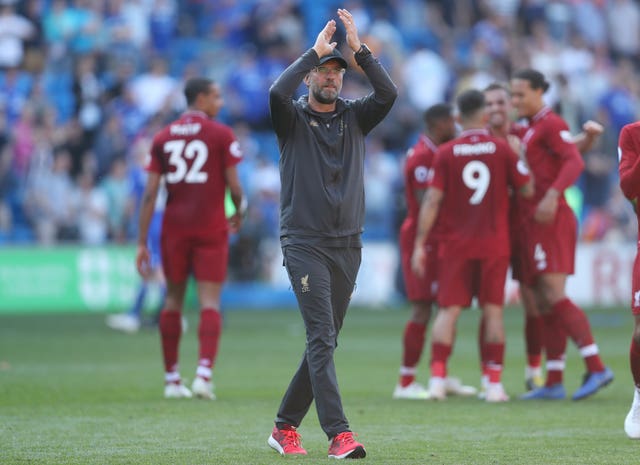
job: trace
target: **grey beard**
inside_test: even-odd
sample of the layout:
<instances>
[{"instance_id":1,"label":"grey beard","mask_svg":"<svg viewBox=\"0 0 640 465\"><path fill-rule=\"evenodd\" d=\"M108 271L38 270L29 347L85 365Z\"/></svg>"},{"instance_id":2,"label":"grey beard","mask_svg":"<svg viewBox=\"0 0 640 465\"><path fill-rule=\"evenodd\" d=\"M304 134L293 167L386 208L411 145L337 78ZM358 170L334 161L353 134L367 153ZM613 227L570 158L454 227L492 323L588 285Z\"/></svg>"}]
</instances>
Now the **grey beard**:
<instances>
[{"instance_id":1,"label":"grey beard","mask_svg":"<svg viewBox=\"0 0 640 465\"><path fill-rule=\"evenodd\" d=\"M322 104L330 104L334 103L337 99L337 92L335 97L331 96L332 97L326 97L322 94L322 90L318 90L313 92L313 93L315 100Z\"/></svg>"}]
</instances>

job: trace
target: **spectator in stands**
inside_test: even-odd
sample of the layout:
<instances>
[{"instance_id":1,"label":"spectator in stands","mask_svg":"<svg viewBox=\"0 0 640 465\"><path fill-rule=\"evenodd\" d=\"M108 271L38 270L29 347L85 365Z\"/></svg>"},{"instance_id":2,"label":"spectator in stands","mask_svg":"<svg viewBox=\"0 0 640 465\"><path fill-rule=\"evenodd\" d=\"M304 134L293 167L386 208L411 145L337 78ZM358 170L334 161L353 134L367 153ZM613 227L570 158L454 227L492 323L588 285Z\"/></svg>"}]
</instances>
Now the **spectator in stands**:
<instances>
[{"instance_id":1,"label":"spectator in stands","mask_svg":"<svg viewBox=\"0 0 640 465\"><path fill-rule=\"evenodd\" d=\"M168 51L176 32L177 24L177 6L175 0L154 0L149 17L150 42L153 50L159 53L164 53ZM225 16L224 20L228 19Z\"/></svg>"},{"instance_id":2,"label":"spectator in stands","mask_svg":"<svg viewBox=\"0 0 640 465\"><path fill-rule=\"evenodd\" d=\"M102 2L98 2L91 0L75 0L75 6L67 10L67 19L71 25L69 40L70 51L75 55L81 55L99 51L104 46L102 42L103 38L100 32L102 29L103 15L101 10L102 6Z\"/></svg>"},{"instance_id":3,"label":"spectator in stands","mask_svg":"<svg viewBox=\"0 0 640 465\"><path fill-rule=\"evenodd\" d=\"M630 0L614 0L609 2L606 11L606 19L608 24L610 49L613 57L617 59L622 58L632 59L636 65L640 65L640 7L636 1Z\"/></svg>"},{"instance_id":4,"label":"spectator in stands","mask_svg":"<svg viewBox=\"0 0 640 465\"><path fill-rule=\"evenodd\" d=\"M229 116L233 122L243 121L250 125L253 130L267 130L270 126L268 99L269 81L264 80L262 76L276 76L284 69L283 65L276 67L274 62L265 57L259 56L254 46L245 46L239 54L239 58L228 76L226 97Z\"/></svg>"},{"instance_id":5,"label":"spectator in stands","mask_svg":"<svg viewBox=\"0 0 640 465\"><path fill-rule=\"evenodd\" d=\"M30 162L35 146L34 134L35 130L35 115L33 107L28 104L24 104L19 119L13 127L12 135L13 141L13 172L18 177L19 183L25 180Z\"/></svg>"},{"instance_id":6,"label":"spectator in stands","mask_svg":"<svg viewBox=\"0 0 640 465\"><path fill-rule=\"evenodd\" d=\"M16 0L1 0L0 5L0 44L0 68L11 68L21 66L24 56L24 43L36 33L34 25L25 17L17 13L15 8Z\"/></svg>"},{"instance_id":7,"label":"spectator in stands","mask_svg":"<svg viewBox=\"0 0 640 465\"><path fill-rule=\"evenodd\" d=\"M130 89L132 93L133 101L147 118L151 117L157 113L171 111L175 109L173 105L180 89L177 80L168 74L168 65L165 59L158 57L154 57L150 60L149 71L137 76L132 80Z\"/></svg>"},{"instance_id":8,"label":"spectator in stands","mask_svg":"<svg viewBox=\"0 0 640 465\"><path fill-rule=\"evenodd\" d=\"M3 73L0 69L0 103L1 101L6 115L8 127L11 127L19 117L22 112L22 108L26 103L33 84L33 77L17 68L8 68Z\"/></svg>"},{"instance_id":9,"label":"spectator in stands","mask_svg":"<svg viewBox=\"0 0 640 465\"><path fill-rule=\"evenodd\" d=\"M106 196L107 202L107 217L109 234L109 238L114 241L121 243L125 241L127 236L127 226L132 217L133 209L133 200L131 197L131 187L128 176L127 163L123 157L115 157L112 162L108 173L101 182L99 186Z\"/></svg>"},{"instance_id":10,"label":"spectator in stands","mask_svg":"<svg viewBox=\"0 0 640 465\"><path fill-rule=\"evenodd\" d=\"M18 12L26 19L30 22L33 27L32 33L23 41L24 51L24 56L23 63L24 69L31 73L38 74L42 73L46 64L46 43L44 37L44 28L42 20L45 7L45 1L41 0L26 0L18 5Z\"/></svg>"},{"instance_id":11,"label":"spectator in stands","mask_svg":"<svg viewBox=\"0 0 640 465\"><path fill-rule=\"evenodd\" d=\"M100 130L96 137L92 148L96 158L97 168L97 175L99 179L106 174L115 159L124 157L130 145L131 141L127 136L127 130L124 126L123 119L114 113L108 116L104 124L100 126Z\"/></svg>"},{"instance_id":12,"label":"spectator in stands","mask_svg":"<svg viewBox=\"0 0 640 465\"><path fill-rule=\"evenodd\" d=\"M44 167L31 175L27 187L25 207L28 216L34 228L38 242L44 245L51 245L59 241L75 240L79 238L76 221L76 191L71 175L71 157L68 151L59 147L52 155L52 160L43 160Z\"/></svg>"},{"instance_id":13,"label":"spectator in stands","mask_svg":"<svg viewBox=\"0 0 640 465\"><path fill-rule=\"evenodd\" d=\"M72 15L71 6L67 4L66 0L52 0L49 8L47 9L42 18L44 38L48 46L48 59L53 69L61 69L69 62L72 57L68 52L69 48L69 42L74 32L74 27Z\"/></svg>"},{"instance_id":14,"label":"spectator in stands","mask_svg":"<svg viewBox=\"0 0 640 465\"><path fill-rule=\"evenodd\" d=\"M10 147L8 143L4 143L0 136L0 240L4 239L9 236L12 228L11 196L16 191L15 179L11 171L11 158ZM0 115L0 124L3 118Z\"/></svg>"},{"instance_id":15,"label":"spectator in stands","mask_svg":"<svg viewBox=\"0 0 640 465\"><path fill-rule=\"evenodd\" d=\"M108 220L108 198L100 188L96 187L93 173L85 171L78 176L75 202L78 209L77 223L79 232L79 237L82 244L87 245L101 245L105 244L108 238L109 229Z\"/></svg>"},{"instance_id":16,"label":"spectator in stands","mask_svg":"<svg viewBox=\"0 0 640 465\"><path fill-rule=\"evenodd\" d=\"M75 104L75 109L74 114L80 123L84 133L84 137L88 144L92 144L96 133L99 131L99 127L103 120L100 102L103 91L102 84L98 75L96 59L92 54L79 56L76 63L72 86L72 88Z\"/></svg>"}]
</instances>

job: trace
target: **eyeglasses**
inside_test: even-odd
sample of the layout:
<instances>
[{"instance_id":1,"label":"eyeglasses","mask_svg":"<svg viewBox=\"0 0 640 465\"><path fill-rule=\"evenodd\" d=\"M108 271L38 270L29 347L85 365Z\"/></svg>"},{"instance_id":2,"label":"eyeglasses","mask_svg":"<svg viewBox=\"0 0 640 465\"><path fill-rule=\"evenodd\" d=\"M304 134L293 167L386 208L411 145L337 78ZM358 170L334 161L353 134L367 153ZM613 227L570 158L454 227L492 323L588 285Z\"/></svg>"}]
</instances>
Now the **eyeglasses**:
<instances>
[{"instance_id":1,"label":"eyeglasses","mask_svg":"<svg viewBox=\"0 0 640 465\"><path fill-rule=\"evenodd\" d=\"M346 70L345 68L333 68L325 66L318 66L313 69L318 73L323 75L327 75L330 73L342 75L344 75L344 74Z\"/></svg>"}]
</instances>

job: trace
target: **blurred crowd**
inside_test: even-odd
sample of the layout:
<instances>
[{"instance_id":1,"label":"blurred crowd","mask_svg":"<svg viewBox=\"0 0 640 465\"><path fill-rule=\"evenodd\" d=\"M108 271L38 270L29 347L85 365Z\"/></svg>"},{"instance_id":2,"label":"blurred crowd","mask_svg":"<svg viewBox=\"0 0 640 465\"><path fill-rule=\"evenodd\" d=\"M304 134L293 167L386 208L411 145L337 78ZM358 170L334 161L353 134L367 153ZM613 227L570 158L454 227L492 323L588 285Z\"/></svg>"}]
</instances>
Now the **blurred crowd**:
<instances>
[{"instance_id":1,"label":"blurred crowd","mask_svg":"<svg viewBox=\"0 0 640 465\"><path fill-rule=\"evenodd\" d=\"M582 241L636 240L635 213L619 191L617 179L617 139L620 128L640 116L640 2L632 0L347 0L343 1L285 0L0 0L0 243L55 244L68 241L85 244L128 243L136 237L138 203L144 184L144 160L153 134L185 108L181 84L192 75L207 75L221 84L226 103L219 119L233 127L246 155L239 169L250 203L244 228L234 239L231 268L237 279L260 278L262 242L277 240L279 183L277 146L268 115L268 88L277 76L308 47L338 6L353 12L362 38L391 72L401 94L389 117L368 137L366 180L367 211L365 239L394 240L404 213L402 175L403 156L422 130L422 112L432 104L452 100L462 89L483 87L495 80L508 81L511 71L528 66L540 70L554 83L547 97L576 133L587 118L601 122L606 129L595 149L585 155L586 170L570 196L581 226ZM369 91L365 78L354 66L345 74L343 97L359 96ZM336 40L343 47L344 31L339 29Z\"/></svg>"}]
</instances>

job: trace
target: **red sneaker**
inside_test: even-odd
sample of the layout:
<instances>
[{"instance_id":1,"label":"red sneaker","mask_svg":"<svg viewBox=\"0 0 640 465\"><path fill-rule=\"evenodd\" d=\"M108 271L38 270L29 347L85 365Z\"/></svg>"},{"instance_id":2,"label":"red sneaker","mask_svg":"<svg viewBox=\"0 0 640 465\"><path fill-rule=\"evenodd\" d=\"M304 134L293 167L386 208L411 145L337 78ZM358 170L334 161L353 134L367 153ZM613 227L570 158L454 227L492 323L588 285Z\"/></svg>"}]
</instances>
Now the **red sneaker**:
<instances>
[{"instance_id":1,"label":"red sneaker","mask_svg":"<svg viewBox=\"0 0 640 465\"><path fill-rule=\"evenodd\" d=\"M334 458L339 459L348 458L352 459L363 458L367 455L363 445L358 442L354 439L354 433L347 431L335 436L331 441L329 446L328 455L329 458Z\"/></svg>"},{"instance_id":2,"label":"red sneaker","mask_svg":"<svg viewBox=\"0 0 640 465\"><path fill-rule=\"evenodd\" d=\"M279 429L275 425L267 443L282 455L307 455L306 450L301 445L301 435L297 433L296 428L290 425L285 425L285 428Z\"/></svg>"}]
</instances>

